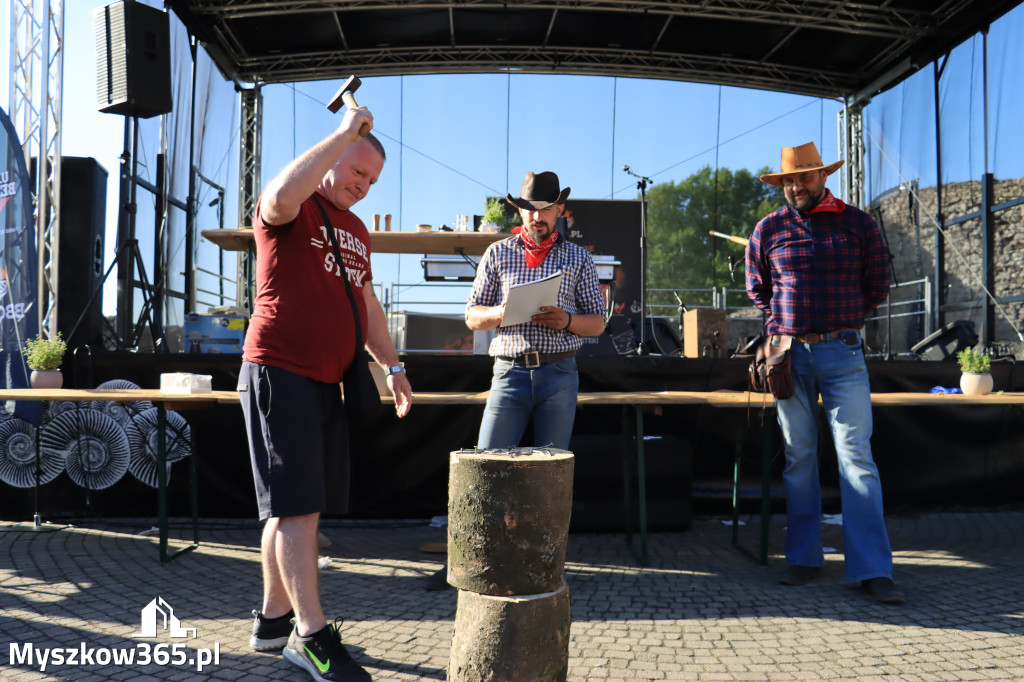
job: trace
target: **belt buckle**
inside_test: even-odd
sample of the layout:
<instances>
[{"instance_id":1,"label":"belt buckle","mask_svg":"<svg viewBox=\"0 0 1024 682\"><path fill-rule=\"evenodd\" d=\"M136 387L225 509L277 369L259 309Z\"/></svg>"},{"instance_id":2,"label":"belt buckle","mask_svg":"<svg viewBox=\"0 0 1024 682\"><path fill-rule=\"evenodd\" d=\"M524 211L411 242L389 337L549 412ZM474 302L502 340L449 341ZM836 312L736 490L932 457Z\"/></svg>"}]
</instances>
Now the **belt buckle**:
<instances>
[{"instance_id":1,"label":"belt buckle","mask_svg":"<svg viewBox=\"0 0 1024 682\"><path fill-rule=\"evenodd\" d=\"M538 351L528 351L522 356L523 358L525 367L532 369L540 367L540 355Z\"/></svg>"}]
</instances>

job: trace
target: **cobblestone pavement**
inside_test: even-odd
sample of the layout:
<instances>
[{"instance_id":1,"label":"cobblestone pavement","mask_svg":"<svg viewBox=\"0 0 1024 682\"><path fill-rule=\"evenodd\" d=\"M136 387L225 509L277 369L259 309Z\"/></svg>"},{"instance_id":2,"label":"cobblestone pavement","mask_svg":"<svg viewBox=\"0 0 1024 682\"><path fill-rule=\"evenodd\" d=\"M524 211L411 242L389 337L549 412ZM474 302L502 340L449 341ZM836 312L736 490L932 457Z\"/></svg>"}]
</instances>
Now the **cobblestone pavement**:
<instances>
[{"instance_id":1,"label":"cobblestone pavement","mask_svg":"<svg viewBox=\"0 0 1024 682\"><path fill-rule=\"evenodd\" d=\"M575 534L570 537L567 577L573 596L569 680L935 680L1024 680L1024 512L1004 511L891 516L889 522L899 581L909 598L905 606L882 606L843 580L841 555L831 554L822 578L804 587L783 587L775 583L785 564L780 554L784 519L772 517L770 565L763 567L731 545L731 529L718 518L698 518L689 532L651 534L651 565L641 568L620 534ZM307 676L277 655L253 653L248 646L252 616L260 595L259 525L248 521L204 521L200 548L161 566L153 537L138 535L151 521L110 520L48 532L32 532L27 524L0 523L0 678L20 680L120 680L143 679L304 680ZM442 565L443 555L421 552L422 545L443 540L443 531L414 522L325 522L324 531L335 543L322 553L331 561L320 573L325 612L344 617L343 637L355 656L379 680L444 680L456 606L456 591L426 592L424 579ZM142 609L159 596L171 607L180 627L196 629L197 638L173 639L161 627L155 637L142 637ZM173 657L168 664L130 665L102 660L114 650ZM93 664L58 665L51 657L57 649L91 652ZM38 661L18 663L29 643L52 659L42 673ZM757 543L757 517L741 530L741 542L752 548ZM204 648L219 656L199 673L194 664L172 664L206 655ZM826 545L841 546L841 528L825 526ZM171 537L188 537L188 524L177 522Z\"/></svg>"}]
</instances>

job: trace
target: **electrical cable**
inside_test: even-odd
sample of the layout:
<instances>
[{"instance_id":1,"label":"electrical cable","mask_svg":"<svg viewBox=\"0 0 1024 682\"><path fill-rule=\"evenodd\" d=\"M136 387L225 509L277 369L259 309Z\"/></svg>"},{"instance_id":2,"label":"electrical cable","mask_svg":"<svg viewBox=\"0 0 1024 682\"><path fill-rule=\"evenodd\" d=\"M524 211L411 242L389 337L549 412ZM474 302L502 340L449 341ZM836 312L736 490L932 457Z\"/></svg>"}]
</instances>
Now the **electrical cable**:
<instances>
[{"instance_id":1,"label":"electrical cable","mask_svg":"<svg viewBox=\"0 0 1024 682\"><path fill-rule=\"evenodd\" d=\"M678 166L693 160L707 153L720 146L724 146L758 130L793 114L813 104L816 100L811 101L793 109L770 120L764 122L752 128L722 142L713 147L701 151L691 156L661 170L651 174L651 178L666 172ZM613 194L629 189L629 185L613 192ZM612 198L612 194L603 198L608 199Z\"/></svg>"}]
</instances>

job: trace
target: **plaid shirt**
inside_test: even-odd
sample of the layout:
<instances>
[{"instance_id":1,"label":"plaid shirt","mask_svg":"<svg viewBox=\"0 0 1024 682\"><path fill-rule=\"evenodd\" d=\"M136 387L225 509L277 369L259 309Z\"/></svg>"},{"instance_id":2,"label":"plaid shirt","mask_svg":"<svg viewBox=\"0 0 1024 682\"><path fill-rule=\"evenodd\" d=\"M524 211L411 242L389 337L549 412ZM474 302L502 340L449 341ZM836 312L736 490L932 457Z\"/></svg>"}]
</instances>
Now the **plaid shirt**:
<instances>
[{"instance_id":1,"label":"plaid shirt","mask_svg":"<svg viewBox=\"0 0 1024 682\"><path fill-rule=\"evenodd\" d=\"M887 298L889 291L889 253L876 223L867 213L849 205L841 212L801 213L789 203L760 220L752 233L746 252L746 286L749 298L768 315L767 333L796 335L832 331L843 328L858 329L864 325L865 316Z\"/></svg>"},{"instance_id":2,"label":"plaid shirt","mask_svg":"<svg viewBox=\"0 0 1024 682\"><path fill-rule=\"evenodd\" d=\"M561 271L563 276L558 296L558 306L571 314L604 314L604 304L591 252L561 237L538 267L530 269L525 264L525 251L521 238L517 235L494 243L488 247L478 267L472 291L468 300L466 310L467 319L472 306L498 306L507 300L509 286L535 281ZM544 325L531 322L496 328L488 353L493 356L518 356L529 351L554 353L578 350L582 345L582 338L568 331L552 329Z\"/></svg>"}]
</instances>

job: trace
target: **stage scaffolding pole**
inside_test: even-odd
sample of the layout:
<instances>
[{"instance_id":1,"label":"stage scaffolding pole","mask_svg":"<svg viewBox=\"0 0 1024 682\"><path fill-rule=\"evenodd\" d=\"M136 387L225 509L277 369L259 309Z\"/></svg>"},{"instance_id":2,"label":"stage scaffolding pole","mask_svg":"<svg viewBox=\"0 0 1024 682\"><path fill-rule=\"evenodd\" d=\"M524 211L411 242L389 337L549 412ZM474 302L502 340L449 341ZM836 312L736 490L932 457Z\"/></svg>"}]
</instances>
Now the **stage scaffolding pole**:
<instances>
[{"instance_id":1,"label":"stage scaffolding pole","mask_svg":"<svg viewBox=\"0 0 1024 682\"><path fill-rule=\"evenodd\" d=\"M57 334L57 309L60 215L60 188L62 124L62 100L64 12L64 0L13 0L10 6L10 34L11 76L9 86L10 118L23 145L26 167L30 167L33 156L37 158L35 215L38 251L38 332L47 338Z\"/></svg>"},{"instance_id":2,"label":"stage scaffolding pole","mask_svg":"<svg viewBox=\"0 0 1024 682\"><path fill-rule=\"evenodd\" d=\"M252 89L240 89L240 124L241 130L239 150L239 174L238 221L240 226L251 226L254 219L261 183L261 162L263 100L261 86L257 83ZM254 278L254 256L251 245L247 250L237 252L237 288L236 301L251 313L253 307L252 283Z\"/></svg>"}]
</instances>

